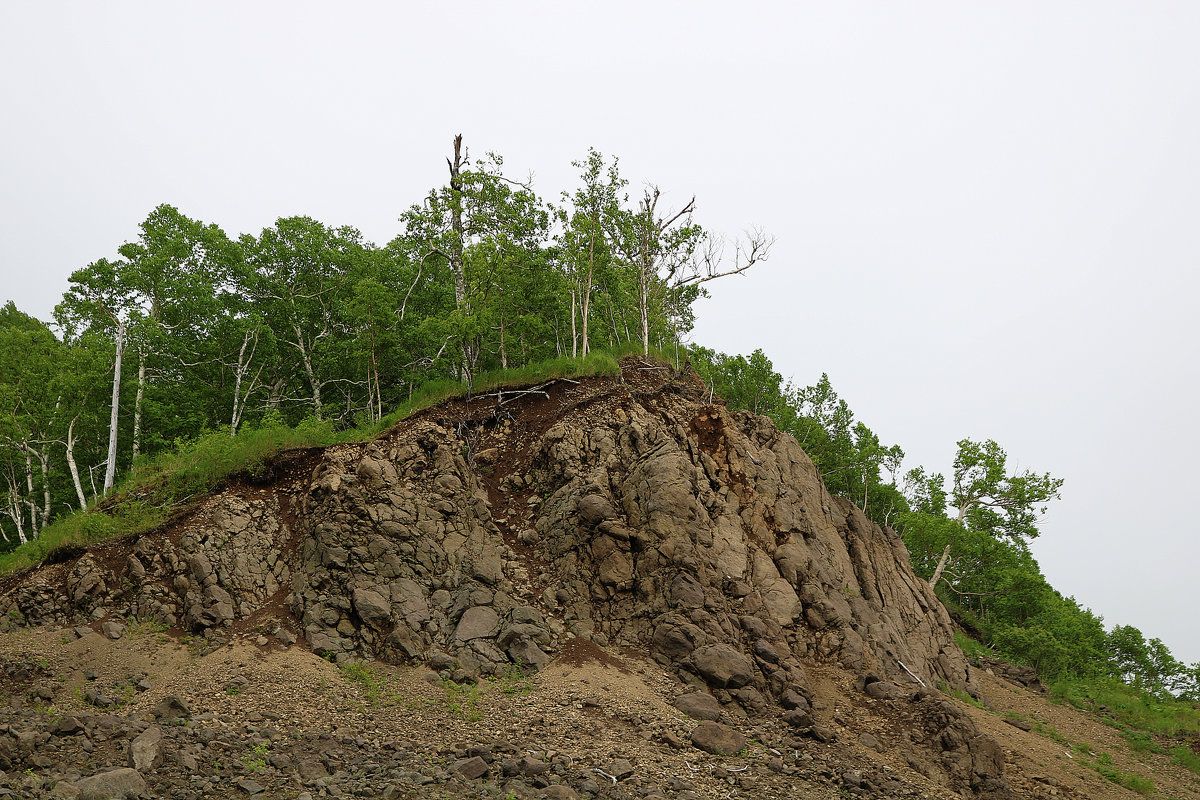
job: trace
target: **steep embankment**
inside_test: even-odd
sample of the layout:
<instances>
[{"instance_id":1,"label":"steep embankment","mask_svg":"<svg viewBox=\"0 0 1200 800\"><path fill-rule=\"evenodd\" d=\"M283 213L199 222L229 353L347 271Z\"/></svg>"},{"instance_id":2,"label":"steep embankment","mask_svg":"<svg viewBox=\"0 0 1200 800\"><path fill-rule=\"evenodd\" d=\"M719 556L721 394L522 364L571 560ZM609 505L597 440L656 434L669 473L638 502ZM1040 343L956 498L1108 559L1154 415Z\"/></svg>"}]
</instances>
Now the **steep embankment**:
<instances>
[{"instance_id":1,"label":"steep embankment","mask_svg":"<svg viewBox=\"0 0 1200 800\"><path fill-rule=\"evenodd\" d=\"M800 446L765 419L712 404L695 376L636 359L624 362L621 378L555 382L535 391L486 395L429 409L368 443L285 454L258 480L235 480L166 529L50 564L0 583L0 613L26 624L92 628L116 639L130 619L194 635L204 655L244 636L269 649L289 646L298 639L333 662L367 657L398 665L421 663L460 683L547 665L585 641L597 657L652 658L673 681L686 713L754 729L798 757L802 741L828 750L848 721L830 702L848 684L888 711L905 743L897 766L849 778L835 769L823 777L860 793L894 791L901 797L909 781L1007 797L1002 748L932 688L940 684L976 693L976 679L953 640L949 618L924 581L913 575L900 537L875 525L846 501L830 497ZM701 730L697 746L721 752L746 746L735 729L720 726ZM783 781L804 771L782 763L771 780Z\"/></svg>"}]
</instances>

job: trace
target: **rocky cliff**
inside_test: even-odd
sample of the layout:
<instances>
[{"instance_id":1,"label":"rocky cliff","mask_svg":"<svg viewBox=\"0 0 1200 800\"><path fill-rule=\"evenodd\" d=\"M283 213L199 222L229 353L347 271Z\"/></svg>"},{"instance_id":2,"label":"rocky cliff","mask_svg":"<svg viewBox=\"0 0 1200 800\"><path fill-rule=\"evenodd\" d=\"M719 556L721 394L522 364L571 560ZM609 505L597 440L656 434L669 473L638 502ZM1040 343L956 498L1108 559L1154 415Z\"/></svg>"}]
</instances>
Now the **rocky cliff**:
<instances>
[{"instance_id":1,"label":"rocky cliff","mask_svg":"<svg viewBox=\"0 0 1200 800\"><path fill-rule=\"evenodd\" d=\"M534 390L486 395L443 404L404 421L371 442L283 454L256 478L242 475L158 532L76 553L0 583L0 614L32 624L107 626L112 635L128 620L152 620L202 636L213 647L241 634L297 640L330 659L372 658L391 663L423 662L460 682L518 667L541 669L573 638L654 659L687 687L755 717L770 716L811 737L826 735L810 716L813 690L806 666L834 664L858 675L860 688L880 701L911 701L917 733L939 757L925 765L951 785L1003 795L1002 754L930 690L939 684L975 692L974 675L954 642L949 617L926 583L914 575L899 535L874 524L849 502L829 495L802 448L765 418L715 405L695 375L637 359L624 361L621 377L552 382Z\"/></svg>"}]
</instances>

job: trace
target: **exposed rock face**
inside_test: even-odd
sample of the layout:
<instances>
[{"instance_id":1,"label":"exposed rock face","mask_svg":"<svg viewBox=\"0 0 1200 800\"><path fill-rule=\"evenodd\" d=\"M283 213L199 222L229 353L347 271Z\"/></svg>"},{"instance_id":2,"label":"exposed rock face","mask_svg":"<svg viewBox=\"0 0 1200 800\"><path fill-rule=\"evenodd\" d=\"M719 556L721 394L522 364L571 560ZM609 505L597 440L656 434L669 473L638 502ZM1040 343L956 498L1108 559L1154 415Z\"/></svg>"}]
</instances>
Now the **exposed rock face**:
<instances>
[{"instance_id":1,"label":"exposed rock face","mask_svg":"<svg viewBox=\"0 0 1200 800\"><path fill-rule=\"evenodd\" d=\"M645 649L687 683L756 714L781 705L809 727L810 688L803 661L833 662L875 678L878 697L896 697L940 681L975 692L969 667L954 642L949 617L925 582L913 573L900 536L871 522L849 501L830 497L802 447L765 418L711 404L693 377L669 378L665 371L628 368L623 378L559 384L547 395L499 404L494 396L429 410L369 443L288 454L272 467L272 485L235 484L174 525L124 548L101 549L0 585L0 615L67 626L128 617L184 627L219 642L225 630L269 624L280 642L301 634L311 649L340 661L358 654L396 663L419 660L466 677L546 664L564 640L577 635L607 645ZM986 767L959 770L963 783L991 774ZM987 757L980 744L970 749L970 763Z\"/></svg>"}]
</instances>

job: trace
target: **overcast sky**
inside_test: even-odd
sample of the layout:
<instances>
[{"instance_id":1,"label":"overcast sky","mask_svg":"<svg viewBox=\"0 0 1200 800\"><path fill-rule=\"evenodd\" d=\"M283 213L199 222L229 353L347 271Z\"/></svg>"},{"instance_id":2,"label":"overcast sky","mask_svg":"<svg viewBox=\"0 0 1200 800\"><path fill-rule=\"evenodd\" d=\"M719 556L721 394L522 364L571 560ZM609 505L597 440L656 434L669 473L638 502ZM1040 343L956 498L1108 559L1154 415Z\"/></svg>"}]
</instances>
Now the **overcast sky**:
<instances>
[{"instance_id":1,"label":"overcast sky","mask_svg":"<svg viewBox=\"0 0 1200 800\"><path fill-rule=\"evenodd\" d=\"M0 14L0 299L47 320L72 271L114 253L155 205L166 202L235 236L296 213L358 228L379 244L398 233L398 213L445 179L445 156L459 131L476 156L493 149L549 199L574 183L572 162L592 147L617 156L634 186L653 180L676 207L696 195L699 223L730 234L760 224L779 239L771 259L748 276L719 281L699 307L696 341L730 353L763 348L784 375L805 386L825 372L859 418L926 467L948 473L958 438L994 438L1019 466L1067 480L1033 548L1052 584L1115 624L1134 624L1190 662L1200 660L1196 422L1200 207L1200 6L1193 2L834 3L608 2L458 2L420 10L407 3L2 3Z\"/></svg>"}]
</instances>

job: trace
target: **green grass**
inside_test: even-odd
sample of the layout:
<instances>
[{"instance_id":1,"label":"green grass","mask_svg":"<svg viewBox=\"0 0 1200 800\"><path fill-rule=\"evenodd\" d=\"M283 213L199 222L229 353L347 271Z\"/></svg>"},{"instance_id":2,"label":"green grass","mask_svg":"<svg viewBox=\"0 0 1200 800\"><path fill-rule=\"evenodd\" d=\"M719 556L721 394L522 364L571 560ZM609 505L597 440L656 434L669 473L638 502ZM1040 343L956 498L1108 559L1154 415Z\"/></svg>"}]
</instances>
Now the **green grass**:
<instances>
[{"instance_id":1,"label":"green grass","mask_svg":"<svg viewBox=\"0 0 1200 800\"><path fill-rule=\"evenodd\" d=\"M326 446L338 443L367 441L405 418L433 405L468 394L466 384L445 380L428 382L413 393L412 397L380 422L337 432L330 423L308 418L293 429L276 421L252 429L244 428L235 437L219 431L206 433L190 441L178 443L175 449L139 463L100 505L60 519L45 528L36 539L0 556L0 575L39 564L59 548L84 547L116 537L147 532L165 523L173 511L194 497L212 491L232 475L242 474L262 478L276 454L291 449ZM594 350L585 358L560 358L516 368L483 373L475 377L470 393L480 395L502 388L535 385L553 379L620 375L618 359L639 348L626 347L615 351ZM651 358L667 360L658 353Z\"/></svg>"},{"instance_id":2,"label":"green grass","mask_svg":"<svg viewBox=\"0 0 1200 800\"><path fill-rule=\"evenodd\" d=\"M482 685L469 683L460 684L448 679L443 679L442 686L445 692L444 700L448 709L453 716L471 722L479 721L483 715L481 704L484 689Z\"/></svg>"},{"instance_id":3,"label":"green grass","mask_svg":"<svg viewBox=\"0 0 1200 800\"><path fill-rule=\"evenodd\" d=\"M956 630L954 634L955 641L963 652L969 659L978 658L993 658L997 656L994 650L964 633Z\"/></svg>"},{"instance_id":4,"label":"green grass","mask_svg":"<svg viewBox=\"0 0 1200 800\"><path fill-rule=\"evenodd\" d=\"M1138 731L1124 730L1122 733L1130 750L1136 752L1163 753L1164 749L1155 741L1150 734L1143 731Z\"/></svg>"},{"instance_id":5,"label":"green grass","mask_svg":"<svg viewBox=\"0 0 1200 800\"><path fill-rule=\"evenodd\" d=\"M983 702L964 691L953 687L944 681L939 680L937 685L939 690L943 693L953 697L963 702L984 710L990 710Z\"/></svg>"},{"instance_id":6,"label":"green grass","mask_svg":"<svg viewBox=\"0 0 1200 800\"><path fill-rule=\"evenodd\" d=\"M1124 729L1147 732L1153 735L1176 737L1182 734L1200 735L1200 709L1188 702L1158 697L1142 689L1125 684L1111 678L1067 679L1056 682L1051 688L1051 698L1090 713L1105 713ZM1100 711L1103 706L1107 711Z\"/></svg>"},{"instance_id":7,"label":"green grass","mask_svg":"<svg viewBox=\"0 0 1200 800\"><path fill-rule=\"evenodd\" d=\"M1188 747L1180 745L1171 749L1170 753L1172 761L1195 773L1200 774L1200 757Z\"/></svg>"},{"instance_id":8,"label":"green grass","mask_svg":"<svg viewBox=\"0 0 1200 800\"><path fill-rule=\"evenodd\" d=\"M1090 766L1106 780L1129 789L1144 796L1148 796L1154 793L1154 784L1152 780L1136 774L1126 772L1114 766L1110 755L1102 752Z\"/></svg>"},{"instance_id":9,"label":"green grass","mask_svg":"<svg viewBox=\"0 0 1200 800\"><path fill-rule=\"evenodd\" d=\"M375 669L360 661L348 661L339 666L342 673L350 682L359 686L369 706L373 708L381 706L397 705L402 701L402 697L394 688L394 682L382 675Z\"/></svg>"}]
</instances>

